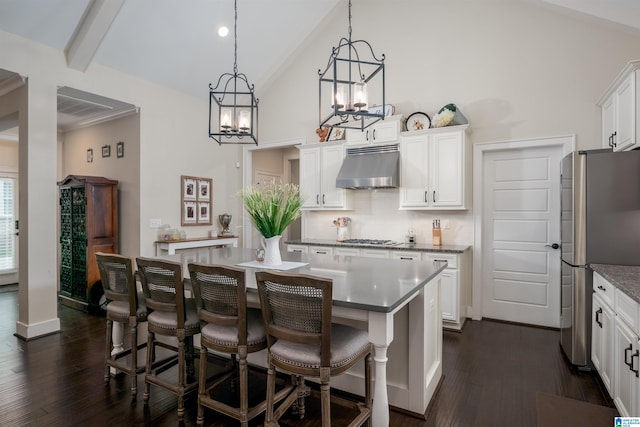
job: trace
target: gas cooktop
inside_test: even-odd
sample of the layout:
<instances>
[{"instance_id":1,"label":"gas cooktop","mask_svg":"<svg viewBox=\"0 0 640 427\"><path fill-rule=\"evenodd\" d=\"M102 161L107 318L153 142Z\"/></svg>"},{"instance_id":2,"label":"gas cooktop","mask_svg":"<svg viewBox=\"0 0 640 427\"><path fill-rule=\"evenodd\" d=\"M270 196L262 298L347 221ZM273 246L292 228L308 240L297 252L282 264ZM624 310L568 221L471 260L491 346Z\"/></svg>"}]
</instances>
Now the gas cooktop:
<instances>
[{"instance_id":1,"label":"gas cooktop","mask_svg":"<svg viewBox=\"0 0 640 427\"><path fill-rule=\"evenodd\" d=\"M346 244L365 245L370 245L391 246L399 244L392 240L369 239L348 239L341 242Z\"/></svg>"}]
</instances>

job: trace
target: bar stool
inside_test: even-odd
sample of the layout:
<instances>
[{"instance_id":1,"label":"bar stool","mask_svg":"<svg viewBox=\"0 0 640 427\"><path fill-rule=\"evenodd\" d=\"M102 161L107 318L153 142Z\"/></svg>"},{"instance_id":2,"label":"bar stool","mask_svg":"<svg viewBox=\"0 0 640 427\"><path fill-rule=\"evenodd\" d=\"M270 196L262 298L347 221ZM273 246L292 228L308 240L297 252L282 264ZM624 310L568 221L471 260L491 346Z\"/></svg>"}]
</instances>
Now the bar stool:
<instances>
[{"instance_id":1,"label":"bar stool","mask_svg":"<svg viewBox=\"0 0 640 427\"><path fill-rule=\"evenodd\" d=\"M360 412L348 426L371 425L371 408L372 404L371 347L367 332L346 325L332 324L332 280L315 276L267 271L258 271L256 277L262 313L267 335L268 350L267 403L265 426L278 426L277 421L290 406L296 404L301 419L305 416L304 399L310 389L304 384L304 377L320 378L322 427L331 426L330 399L330 378L346 371L361 360L365 359L365 401L358 405ZM275 410L275 374L276 368L293 376L292 384L287 387L289 394Z\"/></svg>"},{"instance_id":2,"label":"bar stool","mask_svg":"<svg viewBox=\"0 0 640 427\"><path fill-rule=\"evenodd\" d=\"M194 299L185 299L182 265L175 262L144 258L136 258L148 311L147 320L148 324L147 357L145 375L145 389L143 395L144 402L148 405L151 384L161 387L175 394L178 399L178 421L182 421L184 414L184 395L197 388L198 382L194 375L193 360L193 336L200 332L200 327ZM172 357L167 360L157 361L156 350L158 346L178 352L176 357ZM178 378L177 382L171 380L170 376L162 374L177 363L178 365ZM177 338L178 344L177 348L163 341L157 339L156 335Z\"/></svg>"},{"instance_id":3,"label":"bar stool","mask_svg":"<svg viewBox=\"0 0 640 427\"><path fill-rule=\"evenodd\" d=\"M197 305L201 327L201 340L197 425L204 425L204 407L209 408L239 420L242 426L247 426L249 421L264 411L266 407L266 399L250 408L248 400L248 377L247 354L267 348L266 336L259 309L247 308L245 277L244 270L231 267L191 263L188 267ZM207 386L207 359L208 349L231 355L232 367ZM239 376L239 406L235 407L213 398L211 392L230 379ZM235 360L238 355L239 363Z\"/></svg>"},{"instance_id":4,"label":"bar stool","mask_svg":"<svg viewBox=\"0 0 640 427\"><path fill-rule=\"evenodd\" d=\"M110 369L112 368L122 372L131 377L131 393L134 400L137 394L137 374L145 371L144 365L138 367L138 349L146 346L146 344L137 345L137 325L147 320L147 311L144 302L144 297L137 292L132 259L116 254L96 253L96 259L106 299L109 301L106 307L106 333L105 366L104 382L107 386L110 381ZM114 351L113 334L113 321L128 325L130 329L130 347L122 351Z\"/></svg>"}]
</instances>

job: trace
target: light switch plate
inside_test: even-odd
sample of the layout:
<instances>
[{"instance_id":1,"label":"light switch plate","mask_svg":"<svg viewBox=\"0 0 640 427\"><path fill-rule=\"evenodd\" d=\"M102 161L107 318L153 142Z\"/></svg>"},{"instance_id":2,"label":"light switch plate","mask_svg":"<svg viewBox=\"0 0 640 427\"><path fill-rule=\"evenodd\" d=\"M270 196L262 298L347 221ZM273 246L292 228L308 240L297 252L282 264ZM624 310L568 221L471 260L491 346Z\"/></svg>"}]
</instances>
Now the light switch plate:
<instances>
[{"instance_id":1,"label":"light switch plate","mask_svg":"<svg viewBox=\"0 0 640 427\"><path fill-rule=\"evenodd\" d=\"M444 229L449 229L450 225L449 220L445 219L444 218L441 222L441 228Z\"/></svg>"},{"instance_id":2,"label":"light switch plate","mask_svg":"<svg viewBox=\"0 0 640 427\"><path fill-rule=\"evenodd\" d=\"M149 222L149 227L152 228L158 228L162 225L161 223L161 219L156 218L152 218Z\"/></svg>"}]
</instances>

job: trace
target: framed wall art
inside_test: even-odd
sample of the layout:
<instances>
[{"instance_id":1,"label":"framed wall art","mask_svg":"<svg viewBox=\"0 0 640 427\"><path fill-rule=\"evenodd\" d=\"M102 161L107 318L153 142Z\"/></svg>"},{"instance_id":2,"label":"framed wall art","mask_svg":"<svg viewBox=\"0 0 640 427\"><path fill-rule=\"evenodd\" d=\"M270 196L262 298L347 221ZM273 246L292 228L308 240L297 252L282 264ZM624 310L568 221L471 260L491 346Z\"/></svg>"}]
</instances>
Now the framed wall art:
<instances>
[{"instance_id":1,"label":"framed wall art","mask_svg":"<svg viewBox=\"0 0 640 427\"><path fill-rule=\"evenodd\" d=\"M125 142L121 141L116 144L116 150L117 158L121 158L124 157L124 143Z\"/></svg>"},{"instance_id":2,"label":"framed wall art","mask_svg":"<svg viewBox=\"0 0 640 427\"><path fill-rule=\"evenodd\" d=\"M212 208L212 179L208 178L188 176L181 176L181 226L202 225L212 225L212 220L211 210Z\"/></svg>"},{"instance_id":3,"label":"framed wall art","mask_svg":"<svg viewBox=\"0 0 640 427\"><path fill-rule=\"evenodd\" d=\"M105 145L103 146L102 147L102 157L110 157L111 153L111 146L109 145Z\"/></svg>"}]
</instances>

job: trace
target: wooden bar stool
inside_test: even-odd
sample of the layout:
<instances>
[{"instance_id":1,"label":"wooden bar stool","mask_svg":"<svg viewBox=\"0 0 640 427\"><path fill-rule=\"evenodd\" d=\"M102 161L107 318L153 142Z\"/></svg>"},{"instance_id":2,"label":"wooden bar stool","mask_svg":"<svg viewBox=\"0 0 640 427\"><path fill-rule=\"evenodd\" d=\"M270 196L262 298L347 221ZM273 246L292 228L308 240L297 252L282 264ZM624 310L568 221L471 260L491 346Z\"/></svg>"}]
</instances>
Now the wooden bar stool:
<instances>
[{"instance_id":1,"label":"wooden bar stool","mask_svg":"<svg viewBox=\"0 0 640 427\"><path fill-rule=\"evenodd\" d=\"M194 374L193 361L193 337L201 331L194 299L186 299L184 293L184 286L181 263L145 258L137 258L136 260L149 313L147 317L148 324L147 357L145 375L145 388L143 396L145 404L149 402L151 385L159 386L175 394L178 399L178 421L182 421L184 414L184 394L196 389L198 384L197 378ZM156 352L157 346L176 351L178 355L165 361L156 362L157 358ZM157 335L177 338L178 344L177 348L157 339ZM178 363L178 382L173 381L170 375L166 375L166 370Z\"/></svg>"},{"instance_id":2,"label":"wooden bar stool","mask_svg":"<svg viewBox=\"0 0 640 427\"><path fill-rule=\"evenodd\" d=\"M247 426L249 421L264 411L266 407L266 398L255 406L249 407L248 375L247 354L267 348L266 336L259 309L247 308L245 277L244 270L231 267L191 263L188 267L197 305L201 327L199 383L197 424L201 426L204 422L204 407L209 408L239 420L242 426ZM217 378L207 386L207 359L208 349L231 355L232 367ZM239 406L235 407L212 397L211 392L230 379L239 376Z\"/></svg>"},{"instance_id":3,"label":"wooden bar stool","mask_svg":"<svg viewBox=\"0 0 640 427\"><path fill-rule=\"evenodd\" d=\"M348 370L360 360L365 359L365 401L358 405L360 412L348 426L353 427L371 423L371 409L372 403L371 348L367 331L340 324L332 324L332 280L313 276L269 271L258 271L256 277L263 319L267 333L268 353L267 406L264 426L278 426L277 421L290 406L296 404L300 418L304 417L304 398L310 390L304 383L304 377L320 378L322 427L331 426L330 399L330 378ZM275 410L275 386L276 368L293 376L292 384L287 387L289 394Z\"/></svg>"},{"instance_id":4,"label":"wooden bar stool","mask_svg":"<svg viewBox=\"0 0 640 427\"><path fill-rule=\"evenodd\" d=\"M134 400L137 394L137 374L144 372L144 365L138 367L138 349L143 348L146 344L137 345L137 325L147 320L147 312L142 295L138 295L132 263L132 259L115 254L96 253L96 259L106 299L109 301L106 307L106 317L107 321L106 333L105 368L104 381L107 386L110 381L110 369L112 368L122 372L131 377L131 393ZM113 321L127 325L130 329L130 346L122 352L114 352L113 333Z\"/></svg>"}]
</instances>

